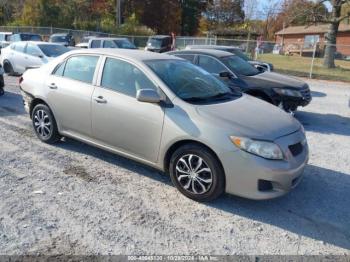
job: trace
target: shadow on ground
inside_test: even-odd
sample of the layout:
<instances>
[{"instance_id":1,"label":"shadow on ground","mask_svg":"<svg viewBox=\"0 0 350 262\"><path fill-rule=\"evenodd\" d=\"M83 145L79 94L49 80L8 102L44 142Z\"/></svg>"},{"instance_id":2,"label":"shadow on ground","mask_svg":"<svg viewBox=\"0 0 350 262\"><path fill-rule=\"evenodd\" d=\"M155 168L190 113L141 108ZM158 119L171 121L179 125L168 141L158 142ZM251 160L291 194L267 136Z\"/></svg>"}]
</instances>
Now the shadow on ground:
<instances>
[{"instance_id":1,"label":"shadow on ground","mask_svg":"<svg viewBox=\"0 0 350 262\"><path fill-rule=\"evenodd\" d=\"M325 97L328 95L326 93L315 91L311 91L311 94L313 98L318 98Z\"/></svg>"},{"instance_id":2,"label":"shadow on ground","mask_svg":"<svg viewBox=\"0 0 350 262\"><path fill-rule=\"evenodd\" d=\"M269 224L300 235L347 249L350 249L350 199L349 195L350 189L350 174L343 173L311 165L306 167L304 179L296 189L286 196L278 199L263 201L254 201L232 196L226 195L211 203L205 203L210 207L258 221L262 223ZM68 141L58 144L58 147L94 157L136 173L164 183L164 186L172 186L171 182L169 177L158 171L138 163L67 138Z\"/></svg>"},{"instance_id":3,"label":"shadow on ground","mask_svg":"<svg viewBox=\"0 0 350 262\"><path fill-rule=\"evenodd\" d=\"M339 115L333 114L322 114L318 113L301 111L297 111L295 115L296 119L298 119L304 126L306 131L310 131L315 132L327 134L336 134L341 135L350 136L350 118Z\"/></svg>"},{"instance_id":4,"label":"shadow on ground","mask_svg":"<svg viewBox=\"0 0 350 262\"><path fill-rule=\"evenodd\" d=\"M0 97L0 117L3 116L10 116L21 115L26 114L23 104L22 97L20 94L18 94L10 92L6 92L6 89L4 95Z\"/></svg>"}]
</instances>

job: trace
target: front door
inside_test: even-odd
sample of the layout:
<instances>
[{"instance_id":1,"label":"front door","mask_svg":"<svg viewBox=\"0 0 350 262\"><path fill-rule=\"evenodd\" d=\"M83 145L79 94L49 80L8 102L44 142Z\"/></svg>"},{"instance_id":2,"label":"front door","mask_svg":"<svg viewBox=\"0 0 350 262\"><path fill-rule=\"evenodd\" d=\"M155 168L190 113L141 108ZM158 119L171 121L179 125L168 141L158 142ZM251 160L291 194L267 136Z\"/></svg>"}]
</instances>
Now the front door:
<instances>
[{"instance_id":1,"label":"front door","mask_svg":"<svg viewBox=\"0 0 350 262\"><path fill-rule=\"evenodd\" d=\"M157 89L153 82L138 68L134 65L125 61L113 58L107 58L104 67L100 87L95 88L92 101L92 126L94 138L106 145L112 147L117 150L154 163L157 160L161 137L164 118L164 110L159 104L147 103L137 101L136 94L138 89Z\"/></svg>"}]
</instances>

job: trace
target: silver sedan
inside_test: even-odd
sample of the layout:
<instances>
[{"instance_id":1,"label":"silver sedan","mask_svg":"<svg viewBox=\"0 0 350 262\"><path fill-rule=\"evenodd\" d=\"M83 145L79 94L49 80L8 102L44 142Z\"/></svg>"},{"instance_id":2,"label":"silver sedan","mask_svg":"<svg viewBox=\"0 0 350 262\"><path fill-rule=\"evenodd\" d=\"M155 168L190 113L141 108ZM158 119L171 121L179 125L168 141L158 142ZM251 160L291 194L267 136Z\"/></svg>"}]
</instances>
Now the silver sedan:
<instances>
[{"instance_id":1,"label":"silver sedan","mask_svg":"<svg viewBox=\"0 0 350 262\"><path fill-rule=\"evenodd\" d=\"M47 143L57 143L63 136L70 137L135 160L169 173L172 181L179 191L188 197L198 201L208 201L216 198L225 192L253 199L266 199L280 196L288 192L300 182L304 168L308 160L308 147L303 128L299 122L281 110L265 102L231 90L210 74L186 61L172 56L134 50L93 49L69 52L40 68L28 70L20 80L25 107L32 119L34 131L40 140Z\"/></svg>"}]
</instances>

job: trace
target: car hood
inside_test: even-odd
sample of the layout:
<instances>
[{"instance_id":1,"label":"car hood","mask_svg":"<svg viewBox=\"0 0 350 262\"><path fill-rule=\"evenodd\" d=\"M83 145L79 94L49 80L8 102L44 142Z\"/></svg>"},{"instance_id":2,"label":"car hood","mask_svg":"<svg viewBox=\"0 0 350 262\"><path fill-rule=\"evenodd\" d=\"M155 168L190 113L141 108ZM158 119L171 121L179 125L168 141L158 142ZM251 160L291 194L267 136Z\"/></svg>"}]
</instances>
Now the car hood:
<instances>
[{"instance_id":1,"label":"car hood","mask_svg":"<svg viewBox=\"0 0 350 262\"><path fill-rule=\"evenodd\" d=\"M273 141L278 138L295 132L301 128L300 123L291 116L277 107L273 106L266 102L248 95L243 95L242 98L230 102L208 105L201 105L196 108L199 115L218 127L226 129L230 135L240 136L255 139Z\"/></svg>"},{"instance_id":2,"label":"car hood","mask_svg":"<svg viewBox=\"0 0 350 262\"><path fill-rule=\"evenodd\" d=\"M245 79L249 78L253 80L259 80L265 82L263 83L270 86L268 87L288 87L294 89L301 89L305 87L306 83L298 79L288 76L277 73L271 72L265 72L254 76L244 77Z\"/></svg>"}]
</instances>

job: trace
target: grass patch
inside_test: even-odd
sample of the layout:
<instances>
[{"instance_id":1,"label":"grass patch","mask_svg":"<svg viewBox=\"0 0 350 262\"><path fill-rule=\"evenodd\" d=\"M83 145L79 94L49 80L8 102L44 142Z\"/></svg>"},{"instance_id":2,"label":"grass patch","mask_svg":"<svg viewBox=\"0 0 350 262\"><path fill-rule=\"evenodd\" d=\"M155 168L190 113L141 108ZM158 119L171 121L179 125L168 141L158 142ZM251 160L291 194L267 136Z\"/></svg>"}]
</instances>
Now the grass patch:
<instances>
[{"instance_id":1,"label":"grass patch","mask_svg":"<svg viewBox=\"0 0 350 262\"><path fill-rule=\"evenodd\" d=\"M311 66L312 58L308 57L292 56L288 56L269 54L263 54L259 56L258 60L269 62L273 64L277 72L279 72L302 77L309 77ZM336 60L336 68L332 69L327 69L322 66L323 59L317 57L314 62L313 73L313 78L317 79L334 80L350 82L350 61Z\"/></svg>"}]
</instances>

